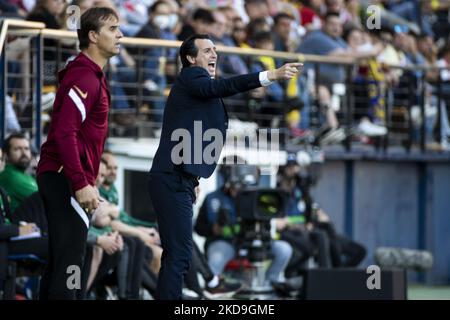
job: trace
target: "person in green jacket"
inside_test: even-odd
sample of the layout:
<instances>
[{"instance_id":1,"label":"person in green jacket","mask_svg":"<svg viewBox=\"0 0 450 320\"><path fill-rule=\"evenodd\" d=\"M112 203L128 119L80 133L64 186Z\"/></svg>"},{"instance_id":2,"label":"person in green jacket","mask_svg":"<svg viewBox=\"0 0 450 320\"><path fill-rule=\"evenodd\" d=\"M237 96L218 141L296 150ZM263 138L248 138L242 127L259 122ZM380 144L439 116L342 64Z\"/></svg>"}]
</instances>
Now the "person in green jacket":
<instances>
[{"instance_id":1,"label":"person in green jacket","mask_svg":"<svg viewBox=\"0 0 450 320\"><path fill-rule=\"evenodd\" d=\"M17 209L24 200L32 194L38 191L38 187L34 177L26 173L26 171L30 165L32 158L30 146L30 142L24 134L20 133L13 133L5 141L3 148L3 151L6 158L6 165L4 169L0 174L0 184L7 192L10 198L10 207L12 214Z\"/></svg>"}]
</instances>

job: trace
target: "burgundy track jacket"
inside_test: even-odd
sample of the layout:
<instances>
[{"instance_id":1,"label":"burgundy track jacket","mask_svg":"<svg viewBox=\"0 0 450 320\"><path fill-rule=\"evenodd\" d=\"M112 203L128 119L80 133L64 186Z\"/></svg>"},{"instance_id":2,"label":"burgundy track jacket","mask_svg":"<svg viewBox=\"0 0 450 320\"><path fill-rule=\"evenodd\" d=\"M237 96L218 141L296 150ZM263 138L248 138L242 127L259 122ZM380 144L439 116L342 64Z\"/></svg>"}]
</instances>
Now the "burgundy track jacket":
<instances>
[{"instance_id":1,"label":"burgundy track jacket","mask_svg":"<svg viewBox=\"0 0 450 320\"><path fill-rule=\"evenodd\" d=\"M80 53L73 61L69 62L65 68L58 73L59 86L54 103L51 122L47 140L42 146L40 159L37 170L37 175L47 172L63 172L70 182L74 192L88 185L94 186L98 172L100 161L108 131L108 114L110 102L110 94L103 71L99 66L84 54Z\"/></svg>"}]
</instances>

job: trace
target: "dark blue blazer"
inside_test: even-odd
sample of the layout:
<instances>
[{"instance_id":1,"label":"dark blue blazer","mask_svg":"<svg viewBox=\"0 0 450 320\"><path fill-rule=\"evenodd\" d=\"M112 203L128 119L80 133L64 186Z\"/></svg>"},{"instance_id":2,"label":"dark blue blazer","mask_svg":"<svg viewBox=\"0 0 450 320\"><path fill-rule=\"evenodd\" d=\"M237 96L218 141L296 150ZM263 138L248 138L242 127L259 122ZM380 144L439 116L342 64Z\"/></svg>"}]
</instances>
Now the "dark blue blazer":
<instances>
[{"instance_id":1,"label":"dark blue blazer","mask_svg":"<svg viewBox=\"0 0 450 320\"><path fill-rule=\"evenodd\" d=\"M150 172L172 172L176 167L193 175L207 178L213 173L220 155L221 148L217 149L212 147L213 139L204 133L209 129L218 129L213 132L220 132L224 146L226 139L226 132L228 125L228 116L223 102L221 98L226 97L260 87L259 72L225 79L212 80L209 74L204 68L193 66L183 68L174 83L168 97L164 112L162 131L159 146L154 158ZM176 154L184 156L183 161L179 162L180 157L173 163L172 151ZM210 159L202 157L203 152L214 155L214 160L211 164ZM189 134L191 138L187 140L183 134L173 135L174 132ZM196 131L194 136L194 124L197 120ZM217 152L209 152L211 148Z\"/></svg>"}]
</instances>

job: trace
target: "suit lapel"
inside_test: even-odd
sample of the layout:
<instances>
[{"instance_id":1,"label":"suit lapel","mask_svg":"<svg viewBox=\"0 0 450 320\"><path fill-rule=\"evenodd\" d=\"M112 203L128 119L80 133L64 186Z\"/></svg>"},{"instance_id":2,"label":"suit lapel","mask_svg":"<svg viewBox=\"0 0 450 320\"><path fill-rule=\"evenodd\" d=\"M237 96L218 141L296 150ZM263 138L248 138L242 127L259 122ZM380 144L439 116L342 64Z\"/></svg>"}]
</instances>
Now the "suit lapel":
<instances>
[{"instance_id":1,"label":"suit lapel","mask_svg":"<svg viewBox=\"0 0 450 320\"><path fill-rule=\"evenodd\" d=\"M220 98L220 100L222 107L223 107L226 119L226 128L228 128L228 119L229 119L226 107L225 106L224 102L222 98Z\"/></svg>"}]
</instances>

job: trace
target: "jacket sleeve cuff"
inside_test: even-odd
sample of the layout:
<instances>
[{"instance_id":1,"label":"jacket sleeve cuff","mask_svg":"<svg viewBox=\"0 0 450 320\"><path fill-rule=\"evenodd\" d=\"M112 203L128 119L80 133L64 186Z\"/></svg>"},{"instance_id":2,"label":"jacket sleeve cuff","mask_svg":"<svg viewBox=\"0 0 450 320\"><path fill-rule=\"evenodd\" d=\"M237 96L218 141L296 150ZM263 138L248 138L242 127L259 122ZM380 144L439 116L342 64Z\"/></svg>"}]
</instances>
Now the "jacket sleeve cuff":
<instances>
[{"instance_id":1,"label":"jacket sleeve cuff","mask_svg":"<svg viewBox=\"0 0 450 320\"><path fill-rule=\"evenodd\" d=\"M268 77L268 71L264 71L259 73L259 80L261 85L263 86L267 86L273 83L273 81L270 81Z\"/></svg>"}]
</instances>

